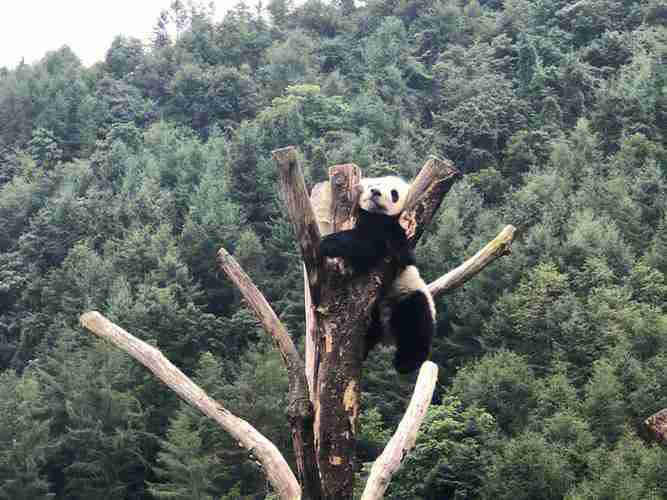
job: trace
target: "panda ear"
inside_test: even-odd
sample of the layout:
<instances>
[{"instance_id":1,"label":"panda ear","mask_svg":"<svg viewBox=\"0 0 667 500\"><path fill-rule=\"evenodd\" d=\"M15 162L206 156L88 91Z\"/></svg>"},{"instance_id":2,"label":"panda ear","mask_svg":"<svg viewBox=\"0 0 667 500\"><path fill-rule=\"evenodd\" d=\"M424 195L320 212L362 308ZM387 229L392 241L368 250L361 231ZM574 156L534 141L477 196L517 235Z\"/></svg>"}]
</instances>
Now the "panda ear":
<instances>
[{"instance_id":1,"label":"panda ear","mask_svg":"<svg viewBox=\"0 0 667 500\"><path fill-rule=\"evenodd\" d=\"M391 191L391 196L393 203L396 203L399 199L399 194L397 190L393 189Z\"/></svg>"}]
</instances>

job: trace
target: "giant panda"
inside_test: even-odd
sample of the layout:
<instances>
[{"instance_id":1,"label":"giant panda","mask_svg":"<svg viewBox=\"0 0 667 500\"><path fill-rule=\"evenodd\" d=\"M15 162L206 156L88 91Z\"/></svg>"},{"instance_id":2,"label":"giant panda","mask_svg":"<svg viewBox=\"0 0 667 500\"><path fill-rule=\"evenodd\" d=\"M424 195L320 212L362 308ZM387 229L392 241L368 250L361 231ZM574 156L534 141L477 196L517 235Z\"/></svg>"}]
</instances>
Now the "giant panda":
<instances>
[{"instance_id":1,"label":"giant panda","mask_svg":"<svg viewBox=\"0 0 667 500\"><path fill-rule=\"evenodd\" d=\"M322 239L320 250L322 257L342 257L355 272L367 272L389 255L397 263L396 276L381 294L372 312L371 321L366 338L365 358L378 342L396 344L394 366L399 373L409 373L419 368L429 356L433 337L436 314L433 299L416 266L415 255L399 222L400 215L404 208L410 185L398 176L386 176L375 178L364 178L360 184L359 208L356 225L353 229L337 232L326 236Z\"/></svg>"}]
</instances>

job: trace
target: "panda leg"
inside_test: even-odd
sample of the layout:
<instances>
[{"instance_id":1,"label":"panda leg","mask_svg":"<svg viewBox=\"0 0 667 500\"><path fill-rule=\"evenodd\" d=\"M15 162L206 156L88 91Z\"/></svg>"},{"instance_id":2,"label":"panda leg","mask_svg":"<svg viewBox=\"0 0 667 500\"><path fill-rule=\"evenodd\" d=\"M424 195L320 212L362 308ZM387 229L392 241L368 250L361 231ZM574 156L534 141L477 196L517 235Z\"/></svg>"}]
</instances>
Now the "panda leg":
<instances>
[{"instance_id":1,"label":"panda leg","mask_svg":"<svg viewBox=\"0 0 667 500\"><path fill-rule=\"evenodd\" d=\"M396 352L394 362L394 366L399 373L409 373L418 369L424 361L428 359L434 334L434 321L426 294L420 291L415 291L396 304L391 317L391 327L396 337Z\"/></svg>"},{"instance_id":2,"label":"panda leg","mask_svg":"<svg viewBox=\"0 0 667 500\"><path fill-rule=\"evenodd\" d=\"M365 339L364 361L366 360L370 351L379 343L381 342L383 335L382 325L380 320L379 307L376 303L372 311L370 324Z\"/></svg>"}]
</instances>

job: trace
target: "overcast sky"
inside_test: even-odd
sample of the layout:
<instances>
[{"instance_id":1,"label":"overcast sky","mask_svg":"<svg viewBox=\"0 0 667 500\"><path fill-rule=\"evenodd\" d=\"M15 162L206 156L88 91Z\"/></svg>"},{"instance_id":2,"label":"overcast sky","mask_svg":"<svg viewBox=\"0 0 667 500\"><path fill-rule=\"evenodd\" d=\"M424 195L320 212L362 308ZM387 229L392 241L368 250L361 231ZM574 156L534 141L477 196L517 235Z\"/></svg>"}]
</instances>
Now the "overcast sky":
<instances>
[{"instance_id":1,"label":"overcast sky","mask_svg":"<svg viewBox=\"0 0 667 500\"><path fill-rule=\"evenodd\" d=\"M149 37L161 10L167 8L173 0L0 0L0 67L6 66L12 68L20 62L23 56L28 64L39 60L48 51L55 50L67 44L87 66L104 58L106 52L115 36L119 34L145 39ZM228 7L236 4L238 0L214 0L218 18ZM248 5L254 5L256 1L248 1Z\"/></svg>"}]
</instances>

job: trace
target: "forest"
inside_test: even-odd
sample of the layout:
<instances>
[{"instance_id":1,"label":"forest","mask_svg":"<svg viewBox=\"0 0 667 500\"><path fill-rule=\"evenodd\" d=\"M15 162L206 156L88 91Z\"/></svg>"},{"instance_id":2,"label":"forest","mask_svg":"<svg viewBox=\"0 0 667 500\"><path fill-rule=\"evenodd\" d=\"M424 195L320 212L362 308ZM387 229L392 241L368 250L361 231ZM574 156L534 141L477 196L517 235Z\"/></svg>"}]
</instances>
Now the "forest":
<instances>
[{"instance_id":1,"label":"forest","mask_svg":"<svg viewBox=\"0 0 667 500\"><path fill-rule=\"evenodd\" d=\"M69 47L56 48L34 63L0 69L0 500L150 499L215 500L276 498L258 464L210 420L182 401L129 356L80 327L80 314L95 309L160 350L190 377L272 440L291 463L294 459L286 417L287 378L280 356L231 282L215 268L217 249L226 247L258 285L291 332L304 332L303 275L298 246L280 199L271 150L296 145L309 187L324 180L331 165L355 162L367 176L393 174L413 178L429 155L450 159L462 173L416 250L420 269L428 282L462 263L509 223L517 227L512 255L499 259L460 289L438 301L438 325L431 359L441 368L434 398L414 449L387 491L386 499L667 500L667 448L645 439L640 423L667 405L667 8L663 0L414 0L273 0L257 5L240 3L218 21L209 5L175 0L169 10L157 13L150 43L118 35L101 62L86 68ZM396 374L389 349L377 349L364 364L361 427L357 452L358 477L362 480L402 417L416 377Z\"/></svg>"}]
</instances>

